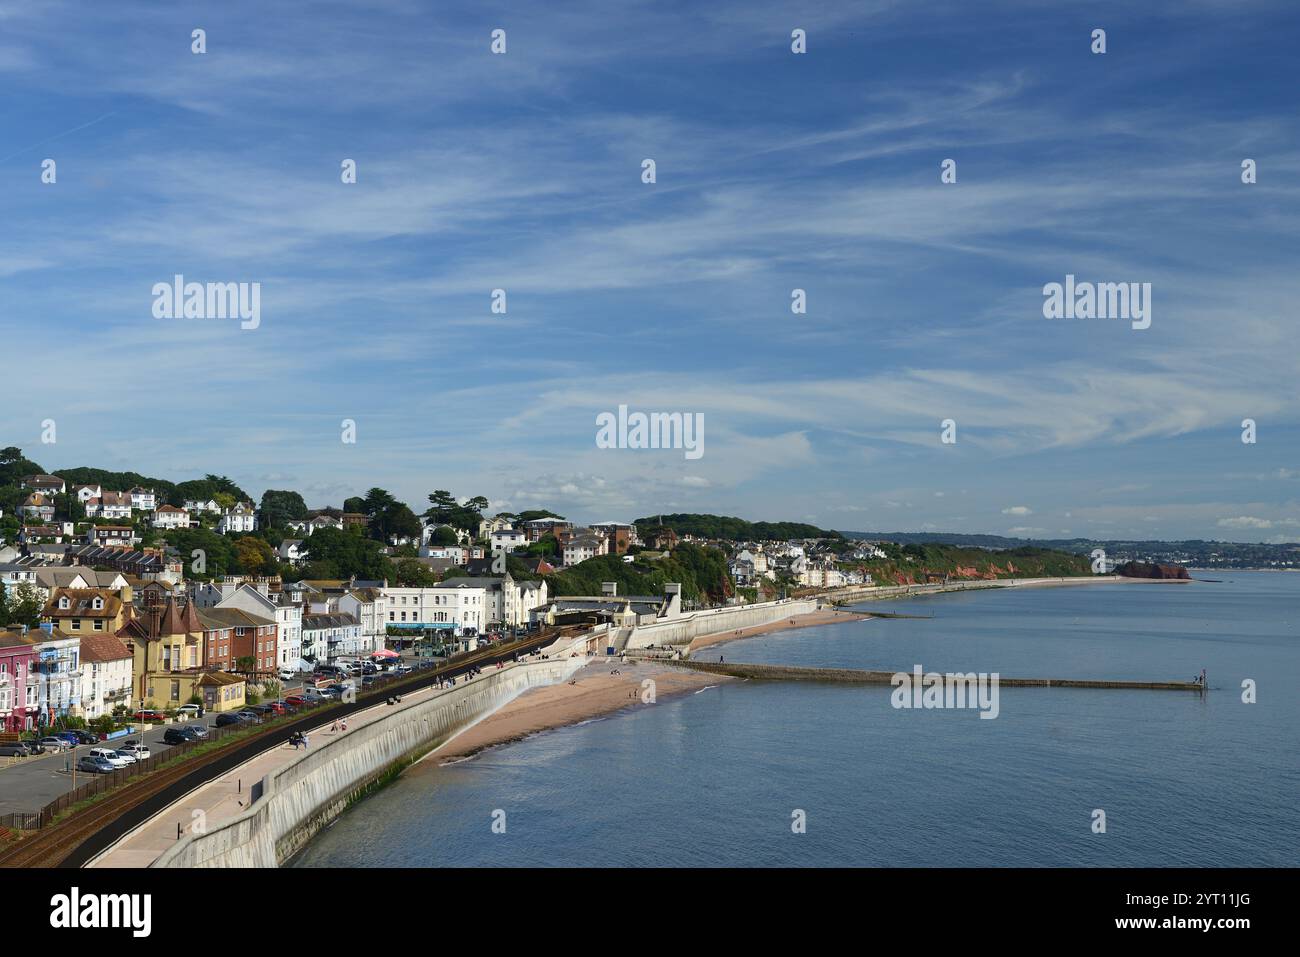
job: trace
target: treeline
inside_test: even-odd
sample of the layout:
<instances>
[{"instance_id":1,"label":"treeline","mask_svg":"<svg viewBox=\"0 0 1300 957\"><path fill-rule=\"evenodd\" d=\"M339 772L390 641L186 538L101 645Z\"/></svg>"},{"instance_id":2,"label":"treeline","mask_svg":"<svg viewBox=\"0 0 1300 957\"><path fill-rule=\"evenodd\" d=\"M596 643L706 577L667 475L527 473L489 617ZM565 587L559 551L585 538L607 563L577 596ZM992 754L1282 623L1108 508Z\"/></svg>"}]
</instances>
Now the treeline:
<instances>
[{"instance_id":1,"label":"treeline","mask_svg":"<svg viewBox=\"0 0 1300 957\"><path fill-rule=\"evenodd\" d=\"M903 545L883 541L879 546L887 557L854 563L868 571L878 583L899 582L921 582L925 574L970 577L972 571L980 578L991 573L995 577L1068 577L1092 574L1091 563L1088 557L1050 549L1028 546L992 552L984 549L931 543L911 543Z\"/></svg>"},{"instance_id":2,"label":"treeline","mask_svg":"<svg viewBox=\"0 0 1300 957\"><path fill-rule=\"evenodd\" d=\"M602 582L618 582L618 595L662 596L664 584L681 582L683 599L710 604L720 603L732 595L732 584L727 569L727 557L721 550L685 543L677 546L669 556L656 560L638 557L629 563L614 555L596 556L570 568L545 576L553 595L600 595Z\"/></svg>"},{"instance_id":3,"label":"treeline","mask_svg":"<svg viewBox=\"0 0 1300 957\"><path fill-rule=\"evenodd\" d=\"M838 531L825 530L809 524L792 522L751 522L737 517L690 513L674 513L635 519L635 523L640 531L660 526L670 528L680 536L689 534L698 537L732 541L779 540L814 538L839 539L844 538Z\"/></svg>"}]
</instances>

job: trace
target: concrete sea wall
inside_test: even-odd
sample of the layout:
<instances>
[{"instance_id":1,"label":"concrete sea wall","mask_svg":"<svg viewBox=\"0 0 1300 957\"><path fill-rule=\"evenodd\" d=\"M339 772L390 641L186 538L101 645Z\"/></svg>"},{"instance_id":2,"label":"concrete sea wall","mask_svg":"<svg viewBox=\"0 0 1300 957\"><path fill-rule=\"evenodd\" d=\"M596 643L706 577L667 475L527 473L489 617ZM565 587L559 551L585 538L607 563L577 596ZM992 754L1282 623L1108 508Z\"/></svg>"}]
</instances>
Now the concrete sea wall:
<instances>
[{"instance_id":1,"label":"concrete sea wall","mask_svg":"<svg viewBox=\"0 0 1300 957\"><path fill-rule=\"evenodd\" d=\"M793 599L781 601L710 609L688 613L677 619L632 628L625 647L633 649L689 644L696 637L769 624L798 615L810 613L817 609L819 603L814 599Z\"/></svg>"},{"instance_id":2,"label":"concrete sea wall","mask_svg":"<svg viewBox=\"0 0 1300 957\"><path fill-rule=\"evenodd\" d=\"M155 861L153 867L275 867L294 854L320 829L340 814L350 802L390 773L445 742L451 736L530 688L563 682L586 663L585 657L515 663L499 670L490 669L467 683L418 701L396 706L382 718L310 749L296 761L262 780L262 795L244 812L202 834L189 834Z\"/></svg>"}]
</instances>

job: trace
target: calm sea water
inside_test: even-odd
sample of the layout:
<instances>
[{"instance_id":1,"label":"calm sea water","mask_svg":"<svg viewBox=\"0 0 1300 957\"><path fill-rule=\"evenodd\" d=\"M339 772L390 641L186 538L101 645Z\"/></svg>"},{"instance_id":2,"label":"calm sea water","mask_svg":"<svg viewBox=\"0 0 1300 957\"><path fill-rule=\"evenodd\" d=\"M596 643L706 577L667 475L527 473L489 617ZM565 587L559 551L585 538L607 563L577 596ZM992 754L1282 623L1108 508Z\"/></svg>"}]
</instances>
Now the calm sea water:
<instances>
[{"instance_id":1,"label":"calm sea water","mask_svg":"<svg viewBox=\"0 0 1300 957\"><path fill-rule=\"evenodd\" d=\"M868 606L872 609L934 615L930 620L879 620L778 633L720 646L702 657L724 654L728 660L855 668L999 671L1003 676L1187 679L1207 668L1209 693L1003 688L997 720L979 720L977 712L893 710L889 688L737 682L543 734L444 769L426 762L351 810L293 861L296 866L726 865L1043 866L1297 866L1300 849L1300 573L1218 572L1223 584L1125 584L959 594ZM1241 681L1258 682L1258 704L1241 703ZM1106 811L1106 834L1092 833L1093 809ZM792 832L793 811L806 814L806 834ZM505 811L505 834L491 830L495 811Z\"/></svg>"}]
</instances>

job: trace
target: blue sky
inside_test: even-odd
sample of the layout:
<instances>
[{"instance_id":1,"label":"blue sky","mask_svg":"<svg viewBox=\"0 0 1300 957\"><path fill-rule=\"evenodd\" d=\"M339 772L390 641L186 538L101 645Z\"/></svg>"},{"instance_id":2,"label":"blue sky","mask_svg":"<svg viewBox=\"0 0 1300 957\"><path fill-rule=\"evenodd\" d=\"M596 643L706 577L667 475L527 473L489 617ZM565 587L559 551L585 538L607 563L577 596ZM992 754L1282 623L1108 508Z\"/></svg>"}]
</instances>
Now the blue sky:
<instances>
[{"instance_id":1,"label":"blue sky","mask_svg":"<svg viewBox=\"0 0 1300 957\"><path fill-rule=\"evenodd\" d=\"M320 506L380 484L420 509L434 487L487 496L502 508L550 507L578 520L626 520L663 511L709 511L851 529L965 531L1025 535L1300 541L1297 313L1300 149L1294 5L1282 3L561 3L66 3L0 4L0 307L9 354L2 437L50 469L90 464L176 479L224 472L252 491L295 487ZM189 280L262 283L262 325L153 319L151 287L179 272ZM1082 280L1152 283L1152 324L1042 318L1042 287L1070 273ZM618 407L703 413L706 453L596 448L595 416ZM807 314L790 313L791 289L807 290ZM940 162L957 160L958 183L940 184ZM957 420L957 444L940 443L940 421ZM1089 52L1093 28L1107 30L1107 54ZM507 314L490 313L492 289L507 290ZM1240 162L1257 160L1258 183L1241 184ZM489 52L492 29L507 30L507 53ZM42 159L57 160L57 184L41 184ZM1257 420L1258 442L1241 443L1241 419ZM808 53L790 52L793 28L807 30ZM358 162L357 184L339 182L344 158ZM207 30L207 53L190 53L192 29ZM56 420L57 443L40 444L43 419ZM342 419L356 420L357 443L340 442ZM642 159L656 160L657 183L641 183Z\"/></svg>"}]
</instances>

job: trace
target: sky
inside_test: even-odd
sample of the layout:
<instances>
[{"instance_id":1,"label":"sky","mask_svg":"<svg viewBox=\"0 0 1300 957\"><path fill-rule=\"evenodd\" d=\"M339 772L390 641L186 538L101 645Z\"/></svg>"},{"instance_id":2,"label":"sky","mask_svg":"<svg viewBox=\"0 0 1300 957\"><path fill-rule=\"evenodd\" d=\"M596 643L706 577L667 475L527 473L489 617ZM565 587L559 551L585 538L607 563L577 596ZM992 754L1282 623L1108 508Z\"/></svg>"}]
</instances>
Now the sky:
<instances>
[{"instance_id":1,"label":"sky","mask_svg":"<svg viewBox=\"0 0 1300 957\"><path fill-rule=\"evenodd\" d=\"M1031 537L1300 541L1300 350L1296 345L1300 234L1299 10L1288 2L679 2L467 3L376 2L2 3L0 17L0 314L7 362L0 438L50 470L91 464L174 480L226 473L251 493L291 487L320 507L380 485L422 511L432 489L489 497L496 509L550 508L578 521L624 521L665 512L709 512L851 530L976 532ZM1150 328L1122 319L1044 319L1044 287L1073 274L1079 281L1151 283ZM193 282L260 283L260 320L155 318L153 288L178 274ZM703 451L598 447L597 416L619 408L703 417ZM1256 183L1242 183L1242 160L1256 161ZM792 51L793 30L805 31L806 53Z\"/></svg>"}]
</instances>

